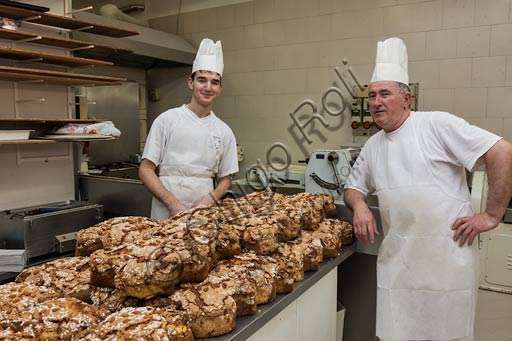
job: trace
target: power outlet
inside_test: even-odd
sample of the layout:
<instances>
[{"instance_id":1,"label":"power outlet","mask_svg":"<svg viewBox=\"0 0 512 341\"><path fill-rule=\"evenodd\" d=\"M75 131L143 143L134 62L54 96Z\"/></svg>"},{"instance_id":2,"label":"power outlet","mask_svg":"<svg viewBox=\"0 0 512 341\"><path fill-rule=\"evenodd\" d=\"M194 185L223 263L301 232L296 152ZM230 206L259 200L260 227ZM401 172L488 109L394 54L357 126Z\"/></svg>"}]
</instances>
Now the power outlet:
<instances>
[{"instance_id":1,"label":"power outlet","mask_svg":"<svg viewBox=\"0 0 512 341\"><path fill-rule=\"evenodd\" d=\"M149 97L151 101L160 101L160 89L158 88L151 88L149 91Z\"/></svg>"}]
</instances>

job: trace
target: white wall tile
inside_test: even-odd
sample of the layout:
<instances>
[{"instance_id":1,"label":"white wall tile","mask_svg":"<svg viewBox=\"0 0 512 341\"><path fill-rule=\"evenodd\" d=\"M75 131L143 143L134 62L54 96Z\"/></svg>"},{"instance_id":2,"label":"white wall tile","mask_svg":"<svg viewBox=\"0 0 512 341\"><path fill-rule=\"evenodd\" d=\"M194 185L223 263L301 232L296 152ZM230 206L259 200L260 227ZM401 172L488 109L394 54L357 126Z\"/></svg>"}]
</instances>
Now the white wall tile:
<instances>
[{"instance_id":1,"label":"white wall tile","mask_svg":"<svg viewBox=\"0 0 512 341\"><path fill-rule=\"evenodd\" d=\"M274 18L278 20L285 20L289 19L306 17L315 14L316 10L316 6L315 1L305 0L276 0L274 6L275 14Z\"/></svg>"},{"instance_id":2,"label":"white wall tile","mask_svg":"<svg viewBox=\"0 0 512 341\"><path fill-rule=\"evenodd\" d=\"M442 1L429 1L409 5L399 6L392 6L384 8L383 29L384 34L411 32L437 30L442 28L442 9L443 11Z\"/></svg>"},{"instance_id":3,"label":"white wall tile","mask_svg":"<svg viewBox=\"0 0 512 341\"><path fill-rule=\"evenodd\" d=\"M218 116L222 119L225 118L229 118L236 117L235 102L235 96L230 96L223 94L221 94L215 102L214 105L213 109L217 116Z\"/></svg>"},{"instance_id":4,"label":"white wall tile","mask_svg":"<svg viewBox=\"0 0 512 341\"><path fill-rule=\"evenodd\" d=\"M284 22L272 22L268 23L263 23L263 33L265 46L274 46L282 44L287 44L285 36L285 32L284 28L285 24Z\"/></svg>"},{"instance_id":5,"label":"white wall tile","mask_svg":"<svg viewBox=\"0 0 512 341\"><path fill-rule=\"evenodd\" d=\"M457 57L476 57L489 56L491 30L489 26L481 26L479 27L469 28L457 30Z\"/></svg>"},{"instance_id":6,"label":"white wall tile","mask_svg":"<svg viewBox=\"0 0 512 341\"><path fill-rule=\"evenodd\" d=\"M420 95L421 105L419 105L420 111L444 111L448 112L453 113L454 109L454 89L424 89Z\"/></svg>"},{"instance_id":7,"label":"white wall tile","mask_svg":"<svg viewBox=\"0 0 512 341\"><path fill-rule=\"evenodd\" d=\"M294 69L290 70L269 71L263 72L263 78L264 92L267 94L286 94L293 93L302 92L306 89L307 77L307 71L302 69Z\"/></svg>"},{"instance_id":8,"label":"white wall tile","mask_svg":"<svg viewBox=\"0 0 512 341\"><path fill-rule=\"evenodd\" d=\"M487 112L487 116L490 117L511 118L512 114L511 115L510 109L512 106L512 87L497 87L493 88L489 88L488 91Z\"/></svg>"},{"instance_id":9,"label":"white wall tile","mask_svg":"<svg viewBox=\"0 0 512 341\"><path fill-rule=\"evenodd\" d=\"M382 14L383 12L383 8L375 8L368 10L346 11L332 15L332 35L334 39L353 38L374 35L382 34L383 18Z\"/></svg>"},{"instance_id":10,"label":"white wall tile","mask_svg":"<svg viewBox=\"0 0 512 341\"><path fill-rule=\"evenodd\" d=\"M503 138L510 142L511 140L512 142L512 119L510 118L506 118L505 120L504 118L503 133Z\"/></svg>"},{"instance_id":11,"label":"white wall tile","mask_svg":"<svg viewBox=\"0 0 512 341\"><path fill-rule=\"evenodd\" d=\"M483 118L486 116L487 108L487 88L455 88L454 109L453 113L460 117L466 118L473 117Z\"/></svg>"},{"instance_id":12,"label":"white wall tile","mask_svg":"<svg viewBox=\"0 0 512 341\"><path fill-rule=\"evenodd\" d=\"M426 59L438 59L453 58L456 56L457 38L457 32L454 30L445 30L441 31L431 31L426 34Z\"/></svg>"},{"instance_id":13,"label":"white wall tile","mask_svg":"<svg viewBox=\"0 0 512 341\"><path fill-rule=\"evenodd\" d=\"M490 52L491 56L502 55L512 55L512 24L505 24L503 25L493 25L491 29L491 39Z\"/></svg>"},{"instance_id":14,"label":"white wall tile","mask_svg":"<svg viewBox=\"0 0 512 341\"><path fill-rule=\"evenodd\" d=\"M248 25L243 28L244 32L243 45L244 48L254 48L261 47L265 46L265 42L263 24L256 24L254 25Z\"/></svg>"},{"instance_id":15,"label":"white wall tile","mask_svg":"<svg viewBox=\"0 0 512 341\"><path fill-rule=\"evenodd\" d=\"M407 49L408 57L409 62L417 60L424 60L426 57L426 42L427 32L419 32L415 33L403 33L396 35L398 37L403 40L406 45ZM376 55L376 45L375 50L373 54Z\"/></svg>"},{"instance_id":16,"label":"white wall tile","mask_svg":"<svg viewBox=\"0 0 512 341\"><path fill-rule=\"evenodd\" d=\"M475 125L481 128L489 131L497 135L502 136L503 134L504 123L504 119L500 118L468 118L467 121L474 125Z\"/></svg>"},{"instance_id":17,"label":"white wall tile","mask_svg":"<svg viewBox=\"0 0 512 341\"><path fill-rule=\"evenodd\" d=\"M235 24L235 6L224 6L216 8L217 22L217 27L218 29L227 28L233 27Z\"/></svg>"},{"instance_id":18,"label":"white wall tile","mask_svg":"<svg viewBox=\"0 0 512 341\"><path fill-rule=\"evenodd\" d=\"M236 96L235 103L235 111L239 117L257 116L259 117L271 114L275 114L274 111L274 103L273 96L257 95L242 95Z\"/></svg>"},{"instance_id":19,"label":"white wall tile","mask_svg":"<svg viewBox=\"0 0 512 341\"><path fill-rule=\"evenodd\" d=\"M473 25L475 12L475 0L443 0L443 28L448 28L467 27Z\"/></svg>"},{"instance_id":20,"label":"white wall tile","mask_svg":"<svg viewBox=\"0 0 512 341\"><path fill-rule=\"evenodd\" d=\"M238 4L234 6L235 18L235 26L249 25L254 23L255 22L254 17L255 17L254 12L254 2L250 1L252 2L245 2Z\"/></svg>"},{"instance_id":21,"label":"white wall tile","mask_svg":"<svg viewBox=\"0 0 512 341\"><path fill-rule=\"evenodd\" d=\"M440 70L440 81L439 86L442 88L455 88L470 87L471 81L471 68L472 64L471 59L467 58L468 59L456 59L442 60L439 62Z\"/></svg>"},{"instance_id":22,"label":"white wall tile","mask_svg":"<svg viewBox=\"0 0 512 341\"><path fill-rule=\"evenodd\" d=\"M263 72L245 72L243 73L232 73L223 75L223 95L254 95L263 94L264 89L263 84Z\"/></svg>"},{"instance_id":23,"label":"white wall tile","mask_svg":"<svg viewBox=\"0 0 512 341\"><path fill-rule=\"evenodd\" d=\"M492 24L507 23L509 14L509 0L475 0L475 25L483 25Z\"/></svg>"},{"instance_id":24,"label":"white wall tile","mask_svg":"<svg viewBox=\"0 0 512 341\"><path fill-rule=\"evenodd\" d=\"M269 22L273 20L274 20L274 13L275 15L274 6L274 0L258 0L254 2L254 17L255 23L260 23Z\"/></svg>"},{"instance_id":25,"label":"white wall tile","mask_svg":"<svg viewBox=\"0 0 512 341\"><path fill-rule=\"evenodd\" d=\"M420 83L420 88L425 89L434 88L438 88L440 83L440 70L439 61L420 61L416 62L409 62L409 76L410 82Z\"/></svg>"},{"instance_id":26,"label":"white wall tile","mask_svg":"<svg viewBox=\"0 0 512 341\"><path fill-rule=\"evenodd\" d=\"M472 76L471 87L485 87L502 86L505 84L506 66L506 57L488 57L474 58L472 65Z\"/></svg>"},{"instance_id":27,"label":"white wall tile","mask_svg":"<svg viewBox=\"0 0 512 341\"><path fill-rule=\"evenodd\" d=\"M508 86L512 86L512 56L507 56L507 60L506 65L507 66L506 71L506 80L505 85Z\"/></svg>"}]
</instances>

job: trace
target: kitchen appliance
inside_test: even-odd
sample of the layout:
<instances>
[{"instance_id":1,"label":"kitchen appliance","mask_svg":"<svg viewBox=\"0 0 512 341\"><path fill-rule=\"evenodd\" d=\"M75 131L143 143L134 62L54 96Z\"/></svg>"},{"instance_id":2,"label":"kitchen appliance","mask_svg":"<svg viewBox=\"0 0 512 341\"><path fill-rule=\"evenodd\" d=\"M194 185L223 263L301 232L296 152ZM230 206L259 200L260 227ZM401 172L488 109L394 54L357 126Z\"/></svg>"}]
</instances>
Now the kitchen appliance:
<instances>
[{"instance_id":1,"label":"kitchen appliance","mask_svg":"<svg viewBox=\"0 0 512 341\"><path fill-rule=\"evenodd\" d=\"M352 149L347 148L336 150L322 150L314 151L309 158L305 174L305 192L314 193L328 193L332 195L335 201L343 199L343 189L346 183L347 178L350 173L355 155Z\"/></svg>"},{"instance_id":2,"label":"kitchen appliance","mask_svg":"<svg viewBox=\"0 0 512 341\"><path fill-rule=\"evenodd\" d=\"M74 251L75 241L74 234L82 228L89 227L103 220L103 209L101 205L80 201L70 201L59 202L36 206L0 211L0 248L24 250L28 266L37 258L69 252Z\"/></svg>"},{"instance_id":3,"label":"kitchen appliance","mask_svg":"<svg viewBox=\"0 0 512 341\"><path fill-rule=\"evenodd\" d=\"M480 278L479 282L480 288L506 293L512 294L512 222L510 218L512 210L512 202L511 200L501 223L497 227L478 236L478 245L480 256ZM481 212L485 210L486 206L488 191L488 185L486 172L478 171L472 174L471 197L472 206L475 212Z\"/></svg>"}]
</instances>

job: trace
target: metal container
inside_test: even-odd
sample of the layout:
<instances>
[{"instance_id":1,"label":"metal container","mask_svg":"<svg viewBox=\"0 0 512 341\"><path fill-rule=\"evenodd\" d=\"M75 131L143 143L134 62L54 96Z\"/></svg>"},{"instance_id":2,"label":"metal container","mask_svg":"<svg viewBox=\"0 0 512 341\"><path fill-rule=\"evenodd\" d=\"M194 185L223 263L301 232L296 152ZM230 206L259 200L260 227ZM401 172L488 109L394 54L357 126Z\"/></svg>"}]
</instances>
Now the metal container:
<instances>
[{"instance_id":1,"label":"metal container","mask_svg":"<svg viewBox=\"0 0 512 341\"><path fill-rule=\"evenodd\" d=\"M33 258L50 254L71 251L74 247L73 233L103 221L103 209L101 205L78 201L66 201L4 211L0 211L0 248L11 249L24 249L28 261Z\"/></svg>"}]
</instances>

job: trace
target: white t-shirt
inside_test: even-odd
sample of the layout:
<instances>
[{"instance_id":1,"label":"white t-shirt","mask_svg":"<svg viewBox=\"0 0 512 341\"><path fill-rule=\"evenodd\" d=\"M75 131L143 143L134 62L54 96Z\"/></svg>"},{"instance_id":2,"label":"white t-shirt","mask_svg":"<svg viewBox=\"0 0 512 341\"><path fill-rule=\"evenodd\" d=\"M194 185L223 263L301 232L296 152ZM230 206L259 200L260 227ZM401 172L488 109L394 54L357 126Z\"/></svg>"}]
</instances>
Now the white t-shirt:
<instances>
[{"instance_id":1,"label":"white t-shirt","mask_svg":"<svg viewBox=\"0 0 512 341\"><path fill-rule=\"evenodd\" d=\"M374 160L383 158L374 157L383 150L393 150L392 144L402 141L410 141L410 135L416 133L413 138L417 140L423 151L427 164L439 185L449 193L459 198L468 197L469 193L467 187L464 168L472 171L479 160L501 137L475 126L460 118L446 112L411 112L409 117L399 129L388 133L381 131L370 138L363 148L348 178L346 187L357 190L366 195L381 190L375 180L378 176L379 169L389 166L385 164L375 164ZM392 183L394 179L386 179L387 184ZM397 178L402 174L395 174ZM408 167L405 163L404 168Z\"/></svg>"},{"instance_id":2,"label":"white t-shirt","mask_svg":"<svg viewBox=\"0 0 512 341\"><path fill-rule=\"evenodd\" d=\"M151 161L158 166L162 165L179 167L185 165L205 167L205 153L211 153L211 149L207 149L209 141L213 140L215 149L220 158L216 177L223 177L238 172L238 166L235 136L229 126L222 121L212 112L208 116L200 118L185 105L165 111L155 119L149 132L142 157ZM169 143L172 136L174 143Z\"/></svg>"}]
</instances>

